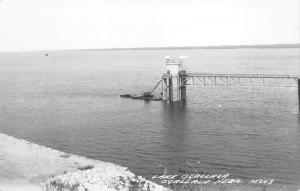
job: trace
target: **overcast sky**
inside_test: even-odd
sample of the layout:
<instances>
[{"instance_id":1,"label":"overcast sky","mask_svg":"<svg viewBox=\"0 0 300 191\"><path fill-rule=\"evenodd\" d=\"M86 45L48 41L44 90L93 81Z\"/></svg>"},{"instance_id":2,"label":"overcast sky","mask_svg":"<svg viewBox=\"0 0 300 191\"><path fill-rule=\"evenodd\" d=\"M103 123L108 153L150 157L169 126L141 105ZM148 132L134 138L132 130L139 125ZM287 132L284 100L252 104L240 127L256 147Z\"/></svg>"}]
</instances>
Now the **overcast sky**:
<instances>
[{"instance_id":1,"label":"overcast sky","mask_svg":"<svg viewBox=\"0 0 300 191\"><path fill-rule=\"evenodd\" d=\"M300 0L146 0L44 0L0 0L0 51L38 50L61 49L113 48L128 47L175 46L199 46L222 45L257 44L300 43Z\"/></svg>"}]
</instances>

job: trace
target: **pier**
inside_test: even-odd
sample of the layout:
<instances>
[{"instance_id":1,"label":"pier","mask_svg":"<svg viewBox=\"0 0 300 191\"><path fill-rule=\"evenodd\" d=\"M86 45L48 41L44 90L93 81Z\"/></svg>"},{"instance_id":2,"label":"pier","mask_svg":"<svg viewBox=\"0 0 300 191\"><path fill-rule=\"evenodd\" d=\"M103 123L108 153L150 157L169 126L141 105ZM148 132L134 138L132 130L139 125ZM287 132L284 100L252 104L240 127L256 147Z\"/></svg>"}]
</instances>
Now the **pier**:
<instances>
[{"instance_id":1,"label":"pier","mask_svg":"<svg viewBox=\"0 0 300 191\"><path fill-rule=\"evenodd\" d=\"M300 107L300 76L292 75L286 75L264 74L229 74L207 73L195 73L187 72L185 65L183 61L187 57L182 57L176 58L166 57L165 60L166 68L166 72L162 76L162 81L158 81L162 83L162 100L173 102L179 101L186 100L186 86L191 85L214 86L225 86L248 87L298 87L298 103ZM159 86L156 84L155 88Z\"/></svg>"},{"instance_id":2,"label":"pier","mask_svg":"<svg viewBox=\"0 0 300 191\"><path fill-rule=\"evenodd\" d=\"M123 97L135 99L152 100L158 101L159 100L174 102L186 100L186 87L189 85L214 86L223 86L246 87L298 87L298 98L299 110L300 108L300 76L295 75L271 74L235 74L213 73L194 73L186 71L186 67L183 60L187 58L186 56L181 56L177 58L173 58L169 56L167 56L164 61L166 65L166 73L163 74L161 79L157 82L152 90L140 95L124 94L119 96ZM159 97L155 97L153 94L161 84L161 93Z\"/></svg>"}]
</instances>

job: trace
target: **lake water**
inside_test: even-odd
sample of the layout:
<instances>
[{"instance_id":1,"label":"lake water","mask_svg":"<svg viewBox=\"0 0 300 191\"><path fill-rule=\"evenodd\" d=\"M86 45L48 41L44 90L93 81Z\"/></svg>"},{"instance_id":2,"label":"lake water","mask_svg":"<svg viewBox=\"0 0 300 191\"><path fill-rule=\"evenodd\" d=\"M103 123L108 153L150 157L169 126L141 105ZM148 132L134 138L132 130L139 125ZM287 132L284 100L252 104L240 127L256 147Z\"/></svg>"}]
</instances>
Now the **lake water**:
<instances>
[{"instance_id":1,"label":"lake water","mask_svg":"<svg viewBox=\"0 0 300 191\"><path fill-rule=\"evenodd\" d=\"M193 167L207 173L229 173L233 176L246 179L259 178L274 178L275 182L287 185L299 185L300 179L300 118L298 106L297 88L249 88L188 86L187 91L187 103L149 102L120 98L119 94L130 93L138 93L152 89L165 70L163 59L166 55L188 55L187 70L193 72L291 74L300 75L300 49L238 49L172 50L90 51L50 51L48 57L44 56L44 52L0 53L0 132L60 150L126 166L135 173L151 178L155 174L162 174L165 167L170 174L184 171L193 172Z\"/></svg>"}]
</instances>

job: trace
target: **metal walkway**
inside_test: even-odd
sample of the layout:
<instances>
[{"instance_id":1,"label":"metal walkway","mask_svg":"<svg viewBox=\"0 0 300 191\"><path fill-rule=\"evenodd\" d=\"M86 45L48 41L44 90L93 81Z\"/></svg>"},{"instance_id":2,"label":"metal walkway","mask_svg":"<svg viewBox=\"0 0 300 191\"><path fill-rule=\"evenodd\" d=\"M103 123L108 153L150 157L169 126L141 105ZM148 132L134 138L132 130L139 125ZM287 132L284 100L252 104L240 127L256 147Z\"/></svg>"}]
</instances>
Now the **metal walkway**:
<instances>
[{"instance_id":1,"label":"metal walkway","mask_svg":"<svg viewBox=\"0 0 300 191\"><path fill-rule=\"evenodd\" d=\"M210 73L187 73L183 72L178 74L182 80L181 81L181 86L190 85L214 86L220 85L225 86L234 86L257 87L297 87L297 82L300 78L300 76L290 75L283 75L261 74L222 74L214 73L216 74Z\"/></svg>"}]
</instances>

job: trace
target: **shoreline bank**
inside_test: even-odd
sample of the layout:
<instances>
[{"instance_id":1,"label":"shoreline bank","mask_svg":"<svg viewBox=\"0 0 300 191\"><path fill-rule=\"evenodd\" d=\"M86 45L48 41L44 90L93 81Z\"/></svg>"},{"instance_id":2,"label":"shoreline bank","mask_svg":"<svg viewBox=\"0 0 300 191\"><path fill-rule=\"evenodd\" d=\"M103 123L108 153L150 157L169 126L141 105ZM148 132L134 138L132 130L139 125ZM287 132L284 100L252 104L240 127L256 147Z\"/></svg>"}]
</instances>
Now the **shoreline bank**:
<instances>
[{"instance_id":1,"label":"shoreline bank","mask_svg":"<svg viewBox=\"0 0 300 191\"><path fill-rule=\"evenodd\" d=\"M27 191L58 190L58 188L63 188L67 190L76 187L91 191L98 190L125 190L132 186L141 187L149 187L151 191L165 190L163 186L154 183L146 180L144 178L135 175L126 168L112 163L89 159L84 157L66 153L20 139L19 139L0 133L0 191Z\"/></svg>"}]
</instances>

